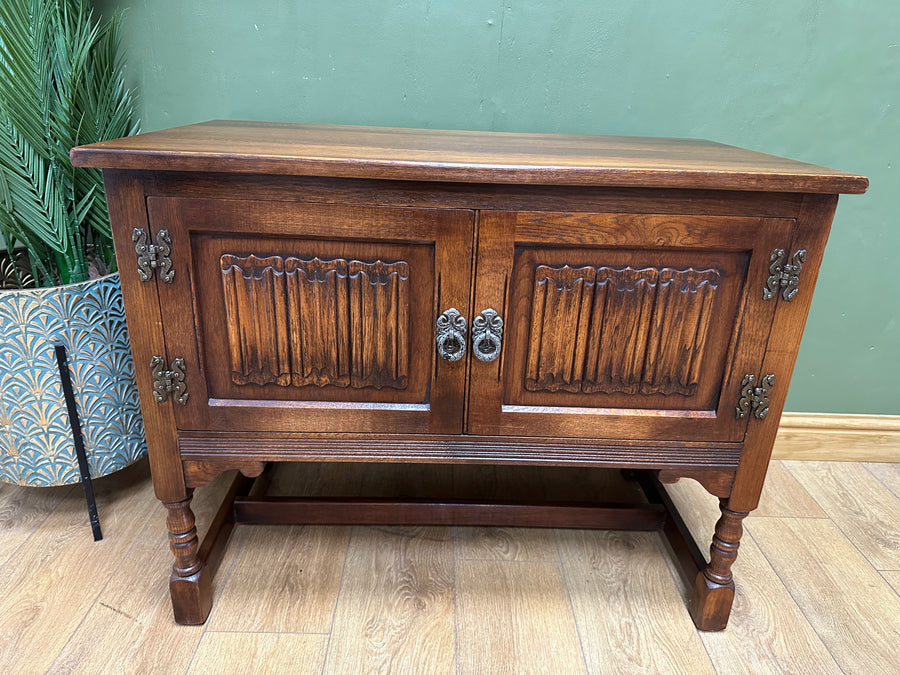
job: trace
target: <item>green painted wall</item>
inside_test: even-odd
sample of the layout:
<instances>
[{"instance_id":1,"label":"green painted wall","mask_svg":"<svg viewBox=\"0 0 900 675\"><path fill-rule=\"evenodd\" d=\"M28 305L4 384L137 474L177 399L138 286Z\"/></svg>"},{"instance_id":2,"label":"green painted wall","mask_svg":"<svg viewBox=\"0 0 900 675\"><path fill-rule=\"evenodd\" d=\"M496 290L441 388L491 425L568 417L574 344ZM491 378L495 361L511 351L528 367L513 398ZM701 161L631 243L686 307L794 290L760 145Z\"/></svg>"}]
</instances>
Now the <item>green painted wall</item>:
<instances>
[{"instance_id":1,"label":"green painted wall","mask_svg":"<svg viewBox=\"0 0 900 675\"><path fill-rule=\"evenodd\" d=\"M900 414L900 228L896 227L900 184L893 162L900 160L900 7L895 0L792 0L776 3L699 0L677 2L622 0L523 1L427 0L310 1L288 0L100 0L95 4L102 13L127 6L126 37L129 73L141 96L140 111L145 131L215 118L258 119L466 129L701 137L869 175L870 193L841 199L787 405L790 410Z\"/></svg>"}]
</instances>

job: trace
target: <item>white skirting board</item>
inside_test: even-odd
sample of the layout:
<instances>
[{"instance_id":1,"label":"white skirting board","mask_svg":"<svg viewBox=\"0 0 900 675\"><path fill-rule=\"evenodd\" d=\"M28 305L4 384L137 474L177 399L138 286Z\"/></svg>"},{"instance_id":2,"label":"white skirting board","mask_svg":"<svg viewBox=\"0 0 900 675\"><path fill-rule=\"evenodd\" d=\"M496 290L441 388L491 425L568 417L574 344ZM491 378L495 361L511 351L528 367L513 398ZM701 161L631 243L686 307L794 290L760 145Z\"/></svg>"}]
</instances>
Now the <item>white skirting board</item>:
<instances>
[{"instance_id":1,"label":"white skirting board","mask_svg":"<svg viewBox=\"0 0 900 675\"><path fill-rule=\"evenodd\" d=\"M782 416L772 455L772 459L873 462L900 462L900 415L877 415L785 412Z\"/></svg>"}]
</instances>

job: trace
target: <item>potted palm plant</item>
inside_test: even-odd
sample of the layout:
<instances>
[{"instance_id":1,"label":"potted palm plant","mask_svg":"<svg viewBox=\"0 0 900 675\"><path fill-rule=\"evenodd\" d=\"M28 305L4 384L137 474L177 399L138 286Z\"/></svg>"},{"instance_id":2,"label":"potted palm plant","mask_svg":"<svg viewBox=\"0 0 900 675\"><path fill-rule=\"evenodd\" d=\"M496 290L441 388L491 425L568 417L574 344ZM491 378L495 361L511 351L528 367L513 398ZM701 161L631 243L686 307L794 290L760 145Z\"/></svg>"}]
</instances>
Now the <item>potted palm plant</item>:
<instances>
[{"instance_id":1,"label":"potted palm plant","mask_svg":"<svg viewBox=\"0 0 900 675\"><path fill-rule=\"evenodd\" d=\"M103 23L94 16L87 0L1 0L0 5L0 233L7 249L0 264L0 279L13 289L0 290L0 480L25 485L54 485L78 482L79 474L73 451L73 439L54 353L54 341L66 346L91 475L96 477L124 467L146 452L102 179L98 170L73 168L67 159L70 147L136 133L131 94L125 84L119 49L120 13Z\"/></svg>"}]
</instances>

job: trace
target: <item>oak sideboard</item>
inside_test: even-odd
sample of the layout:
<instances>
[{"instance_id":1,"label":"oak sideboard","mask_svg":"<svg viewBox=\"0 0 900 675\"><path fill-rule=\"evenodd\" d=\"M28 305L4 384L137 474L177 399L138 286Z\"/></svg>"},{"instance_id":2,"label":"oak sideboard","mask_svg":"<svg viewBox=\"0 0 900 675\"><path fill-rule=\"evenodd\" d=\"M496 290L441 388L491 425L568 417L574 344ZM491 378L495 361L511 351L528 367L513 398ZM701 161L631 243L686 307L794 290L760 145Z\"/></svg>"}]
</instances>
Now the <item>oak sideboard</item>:
<instances>
[{"instance_id":1,"label":"oak sideboard","mask_svg":"<svg viewBox=\"0 0 900 675\"><path fill-rule=\"evenodd\" d=\"M103 169L156 494L168 510L169 540L175 559L170 585L176 621L202 624L212 607L210 580L234 522L422 523L661 529L694 584L689 612L701 630L725 628L735 591L730 569L740 543L742 519L757 505L839 192L865 193L865 177L699 140L527 134L215 121L74 148L72 164ZM258 477L268 463L285 461L473 463L620 468L645 488L645 503L618 508L598 504L474 502L470 500L272 499L249 495L246 480L237 480L203 543L198 538L190 505L193 491L227 469ZM697 550L661 484L694 478L720 500L721 513L707 557Z\"/></svg>"}]
</instances>

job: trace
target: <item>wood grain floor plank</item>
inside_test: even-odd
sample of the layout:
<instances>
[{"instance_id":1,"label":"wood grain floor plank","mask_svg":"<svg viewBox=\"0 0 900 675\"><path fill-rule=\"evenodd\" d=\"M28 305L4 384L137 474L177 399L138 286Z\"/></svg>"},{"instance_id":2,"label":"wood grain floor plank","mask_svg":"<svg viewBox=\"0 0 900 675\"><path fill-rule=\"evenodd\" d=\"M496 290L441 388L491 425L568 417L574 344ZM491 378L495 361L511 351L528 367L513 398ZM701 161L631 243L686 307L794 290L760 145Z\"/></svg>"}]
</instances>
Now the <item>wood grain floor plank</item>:
<instances>
[{"instance_id":1,"label":"wood grain floor plank","mask_svg":"<svg viewBox=\"0 0 900 675\"><path fill-rule=\"evenodd\" d=\"M209 629L214 631L327 633L330 629L350 532L350 527L296 526L258 526L236 525L232 543L237 550L236 558L231 572L208 620Z\"/></svg>"},{"instance_id":2,"label":"wood grain floor plank","mask_svg":"<svg viewBox=\"0 0 900 675\"><path fill-rule=\"evenodd\" d=\"M454 529L454 541L457 559L481 560L549 561L558 562L558 553L552 530L533 528L490 527L459 527ZM533 467L471 467L464 465L454 467L454 491L457 496L464 499L531 500L547 499L546 485L540 472Z\"/></svg>"},{"instance_id":3,"label":"wood grain floor plank","mask_svg":"<svg viewBox=\"0 0 900 675\"><path fill-rule=\"evenodd\" d=\"M737 672L748 673L774 672L785 673L839 673L840 669L753 539L745 532L733 569L736 586L736 595L728 627L723 632L701 632L700 637L717 671L721 673ZM692 481L682 481L667 488L702 551L707 552L719 513L717 500L709 495L700 485ZM672 564L670 557L665 557L684 599L688 600L690 590ZM786 510L794 512L806 512L805 499L801 494L801 504L785 503ZM758 518L754 513L744 522L751 522Z\"/></svg>"},{"instance_id":4,"label":"wood grain floor plank","mask_svg":"<svg viewBox=\"0 0 900 675\"><path fill-rule=\"evenodd\" d=\"M890 571L880 571L881 575L895 591L900 596L900 571L896 570L892 570Z\"/></svg>"},{"instance_id":5,"label":"wood grain floor plank","mask_svg":"<svg viewBox=\"0 0 900 675\"><path fill-rule=\"evenodd\" d=\"M355 527L350 541L324 673L449 673L454 671L454 569L452 544L448 528L428 527Z\"/></svg>"},{"instance_id":6,"label":"wood grain floor plank","mask_svg":"<svg viewBox=\"0 0 900 675\"><path fill-rule=\"evenodd\" d=\"M51 672L78 673L143 673L152 672L183 673L190 663L203 633L203 626L178 626L174 621L168 589L168 579L173 559L166 537L166 511L159 503L153 514L103 591L52 666ZM208 484L196 490L192 505L197 521L198 532L203 536L233 478L233 472L227 472ZM222 580L214 577L214 589Z\"/></svg>"},{"instance_id":7,"label":"wood grain floor plank","mask_svg":"<svg viewBox=\"0 0 900 675\"><path fill-rule=\"evenodd\" d=\"M452 607L443 614L428 606L428 593L414 594L422 579L443 575L451 579L436 605L453 604L451 531L439 528L361 528L359 572L350 557L343 568L349 528L238 527L213 588L220 594L209 627L222 606L221 626L243 623L250 627L227 633L173 625L166 584L171 555L165 544L163 514L150 488L146 467L137 466L97 482L106 541L92 543L80 490L8 492L0 485L0 549L13 551L0 573L0 672L184 672L187 662L195 672L322 672L330 637L336 647L329 659L330 672L371 671L386 662L396 672L453 672ZM705 672L711 662L717 672L840 672L890 673L900 661L900 569L875 570L837 526L818 513L851 523L874 508L889 512L898 488L898 464L801 466L773 463L760 509L749 517L735 569L737 594L729 627L723 632L694 634L671 646L673 632L689 618L681 600L670 610L669 603L688 588L677 578L662 600L640 594L663 594L657 579L645 588L641 579L659 576L659 564L671 565L667 556L648 556L656 535L642 533L518 530L515 541L499 536L466 544L497 560L464 559L465 547L457 544L456 585L459 672L583 672L582 645L592 672L623 672L671 658L673 672ZM705 552L718 514L717 501L691 480L667 487ZM342 483L355 492L367 481L365 470L326 465L293 473L275 474L272 486L285 491L298 487L320 494ZM597 489L599 478L560 473L527 488L543 495ZM194 503L199 529L210 519L225 480L197 490ZM452 617L439 648L419 646L430 628L419 628L423 614ZM515 492L515 476L488 471L464 489ZM393 487L426 482L429 489L447 489L447 474L421 478L401 470ZM341 571L345 587L360 589L332 623ZM859 492L855 502L838 493L819 498L846 476ZM565 559L565 575L548 548L548 531ZM662 619L644 627L636 622L642 602L648 617L660 612ZM690 644L700 639L708 656L704 666ZM303 635L305 616L323 632ZM601 645L618 635L619 656ZM377 543L406 532L414 534L390 545ZM551 562L505 562L545 555ZM339 532L329 539L304 530ZM425 652L442 665L422 664ZM377 646L378 631L393 635ZM399 652L385 661L371 655Z\"/></svg>"},{"instance_id":8,"label":"wood grain floor plank","mask_svg":"<svg viewBox=\"0 0 900 675\"><path fill-rule=\"evenodd\" d=\"M202 640L187 675L243 675L247 673L279 675L283 673L302 675L320 673L325 656L327 636L314 634L236 633L207 632Z\"/></svg>"},{"instance_id":9,"label":"wood grain floor plank","mask_svg":"<svg viewBox=\"0 0 900 675\"><path fill-rule=\"evenodd\" d=\"M846 672L874 674L879 673L896 673L900 658L900 598L832 521L818 519L750 518L746 527L838 664Z\"/></svg>"},{"instance_id":10,"label":"wood grain floor plank","mask_svg":"<svg viewBox=\"0 0 900 675\"><path fill-rule=\"evenodd\" d=\"M458 558L468 560L548 561L554 563L558 562L558 552L552 529L495 527L458 527L453 534Z\"/></svg>"},{"instance_id":11,"label":"wood grain floor plank","mask_svg":"<svg viewBox=\"0 0 900 675\"><path fill-rule=\"evenodd\" d=\"M896 463L874 463L866 463L863 465L868 472L875 477L889 490L897 497L900 498L900 464Z\"/></svg>"},{"instance_id":12,"label":"wood grain floor plank","mask_svg":"<svg viewBox=\"0 0 900 675\"><path fill-rule=\"evenodd\" d=\"M785 466L783 462L775 460L770 463L758 508L752 512L754 516L790 517L807 517L822 518L827 517L826 513L810 494L803 487Z\"/></svg>"},{"instance_id":13,"label":"wood grain floor plank","mask_svg":"<svg viewBox=\"0 0 900 675\"><path fill-rule=\"evenodd\" d=\"M713 667L663 559L656 534L644 532L558 530L556 533L568 588L588 669L592 673L632 673L667 672L714 673Z\"/></svg>"},{"instance_id":14,"label":"wood grain floor plank","mask_svg":"<svg viewBox=\"0 0 900 675\"><path fill-rule=\"evenodd\" d=\"M93 482L103 526L104 540L93 542L82 494L72 490L29 539L28 545L18 549L0 571L0 643L0 673L45 672L83 619L158 505L153 493L147 465L143 462Z\"/></svg>"},{"instance_id":15,"label":"wood grain floor plank","mask_svg":"<svg viewBox=\"0 0 900 675\"><path fill-rule=\"evenodd\" d=\"M757 673L770 672L803 674L808 673L841 673L840 669L820 638L751 537L744 535L735 567L736 595L728 627L723 632L701 632L700 636L718 672L736 672Z\"/></svg>"},{"instance_id":16,"label":"wood grain floor plank","mask_svg":"<svg viewBox=\"0 0 900 675\"><path fill-rule=\"evenodd\" d=\"M895 570L900 568L900 498L893 494L859 463L852 463L791 461L786 463L789 470L825 510L838 527L876 569Z\"/></svg>"},{"instance_id":17,"label":"wood grain floor plank","mask_svg":"<svg viewBox=\"0 0 900 675\"><path fill-rule=\"evenodd\" d=\"M457 656L459 673L467 674L500 673L545 673L552 674L585 672L585 666L572 611L559 565L539 562L476 561L458 560L456 564Z\"/></svg>"},{"instance_id":18,"label":"wood grain floor plank","mask_svg":"<svg viewBox=\"0 0 900 675\"><path fill-rule=\"evenodd\" d=\"M75 486L64 486L45 488L31 487L0 483L0 567L4 564L15 551L41 526L46 519L73 490L82 488Z\"/></svg>"}]
</instances>

